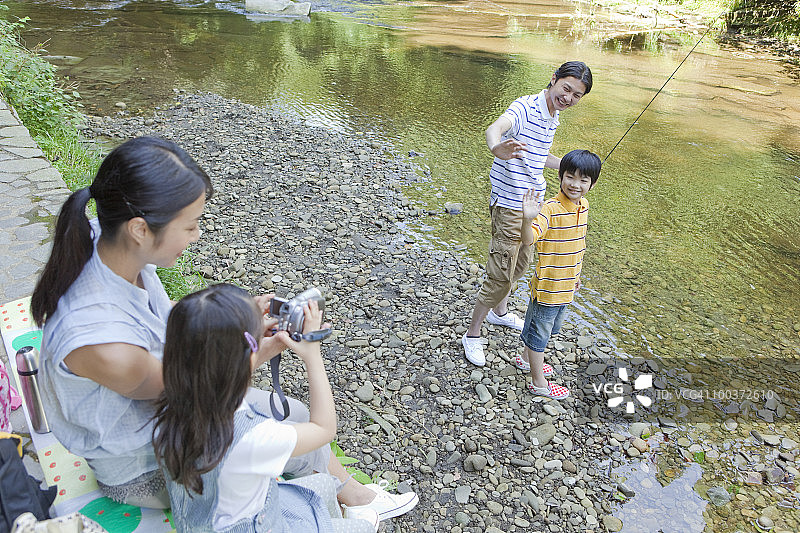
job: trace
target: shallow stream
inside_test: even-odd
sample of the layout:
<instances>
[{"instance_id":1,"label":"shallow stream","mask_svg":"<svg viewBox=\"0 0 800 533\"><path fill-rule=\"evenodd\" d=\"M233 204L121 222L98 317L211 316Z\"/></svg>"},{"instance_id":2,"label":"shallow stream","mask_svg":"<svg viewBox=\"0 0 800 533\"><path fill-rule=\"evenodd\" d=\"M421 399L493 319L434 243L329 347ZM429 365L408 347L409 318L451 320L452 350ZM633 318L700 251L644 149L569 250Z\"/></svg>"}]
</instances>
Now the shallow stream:
<instances>
[{"instance_id":1,"label":"shallow stream","mask_svg":"<svg viewBox=\"0 0 800 533\"><path fill-rule=\"evenodd\" d=\"M245 14L243 2L34 0L8 3L12 14L32 17L24 37L30 48L41 42L52 60L78 87L90 114L114 114L123 101L129 113L146 113L172 103L173 89L209 91L250 103L275 107L316 125L387 139L401 152L413 151L424 181L406 192L432 212L415 230L441 245L461 247L478 262L484 259L488 229L488 170L491 160L482 132L517 96L539 92L562 61L580 58L592 67L595 86L579 105L563 113L552 151L560 155L573 148L589 148L604 157L700 37L694 33L634 33L606 40L591 21L602 22L611 14L564 0L522 2L469 0L418 2L324 1L305 19L276 19ZM655 410L677 422L678 433L701 447L706 467L716 454L722 466L706 468L701 483L739 485L753 514L702 516L703 505L692 506L691 526L719 531L752 530L752 521L773 503L779 525L799 530L793 474L768 486L744 484L735 474L759 464L771 466L774 456L735 468L727 453L759 444L750 429L799 441L796 385L800 372L800 86L768 52L726 48L706 37L606 162L598 186L588 194L592 207L583 289L575 302L573 318L620 356L657 359ZM653 519L667 530L687 531L667 514ZM447 201L464 203L464 211L456 217L442 214ZM695 485L701 474L694 468L673 476ZM739 421L736 431L721 429L727 417ZM764 405L768 398L777 398L784 411ZM697 459L688 445L674 454ZM550 193L557 191L557 176L549 172ZM624 506L620 517L637 516ZM524 306L524 287L519 289L519 305Z\"/></svg>"}]
</instances>

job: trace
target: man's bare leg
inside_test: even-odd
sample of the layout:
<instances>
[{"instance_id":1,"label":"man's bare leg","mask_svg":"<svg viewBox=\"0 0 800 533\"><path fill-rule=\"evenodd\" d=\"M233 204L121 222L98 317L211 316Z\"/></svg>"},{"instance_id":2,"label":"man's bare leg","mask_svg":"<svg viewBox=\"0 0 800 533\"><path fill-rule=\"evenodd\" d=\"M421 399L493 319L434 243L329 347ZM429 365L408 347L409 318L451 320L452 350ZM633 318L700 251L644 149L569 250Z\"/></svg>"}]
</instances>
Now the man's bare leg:
<instances>
[{"instance_id":1,"label":"man's bare leg","mask_svg":"<svg viewBox=\"0 0 800 533\"><path fill-rule=\"evenodd\" d=\"M476 302L473 311L469 328L467 332L467 337L479 337L480 335L482 324L489 312L491 308L480 302ZM509 295L506 295L493 309L498 316L504 316L507 312L507 304Z\"/></svg>"}]
</instances>

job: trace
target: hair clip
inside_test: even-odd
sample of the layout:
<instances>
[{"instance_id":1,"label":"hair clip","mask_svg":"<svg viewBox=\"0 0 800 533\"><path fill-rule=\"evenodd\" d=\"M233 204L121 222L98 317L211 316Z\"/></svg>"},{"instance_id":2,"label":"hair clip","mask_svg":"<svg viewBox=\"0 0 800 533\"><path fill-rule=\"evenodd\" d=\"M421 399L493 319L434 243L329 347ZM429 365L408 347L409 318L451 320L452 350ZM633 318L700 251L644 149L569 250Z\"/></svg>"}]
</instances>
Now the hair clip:
<instances>
[{"instance_id":1,"label":"hair clip","mask_svg":"<svg viewBox=\"0 0 800 533\"><path fill-rule=\"evenodd\" d=\"M255 339L249 332L245 331L244 334L245 339L246 339L250 346L252 352L258 352L258 344Z\"/></svg>"},{"instance_id":2,"label":"hair clip","mask_svg":"<svg viewBox=\"0 0 800 533\"><path fill-rule=\"evenodd\" d=\"M132 204L124 194L122 194L122 198L129 210L134 217L142 217L142 218L146 217L146 213L140 209L132 205Z\"/></svg>"}]
</instances>

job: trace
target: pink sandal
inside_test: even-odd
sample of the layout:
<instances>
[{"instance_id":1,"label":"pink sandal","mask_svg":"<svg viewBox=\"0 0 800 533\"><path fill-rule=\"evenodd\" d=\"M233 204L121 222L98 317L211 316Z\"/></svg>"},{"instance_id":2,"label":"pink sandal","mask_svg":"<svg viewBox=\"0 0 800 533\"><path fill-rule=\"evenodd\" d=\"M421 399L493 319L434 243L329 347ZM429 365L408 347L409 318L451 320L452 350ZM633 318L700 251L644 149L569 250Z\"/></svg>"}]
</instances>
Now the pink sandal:
<instances>
[{"instance_id":1,"label":"pink sandal","mask_svg":"<svg viewBox=\"0 0 800 533\"><path fill-rule=\"evenodd\" d=\"M528 383L528 390L535 395L543 396L559 400L567 398L570 393L568 389L560 385L555 384L549 381L546 387L535 387L532 383Z\"/></svg>"},{"instance_id":2,"label":"pink sandal","mask_svg":"<svg viewBox=\"0 0 800 533\"><path fill-rule=\"evenodd\" d=\"M521 355L517 355L513 361L514 366L519 369L525 372L530 372L530 364L522 359ZM543 367L543 375L548 378L554 374L554 370L552 366L544 362Z\"/></svg>"}]
</instances>

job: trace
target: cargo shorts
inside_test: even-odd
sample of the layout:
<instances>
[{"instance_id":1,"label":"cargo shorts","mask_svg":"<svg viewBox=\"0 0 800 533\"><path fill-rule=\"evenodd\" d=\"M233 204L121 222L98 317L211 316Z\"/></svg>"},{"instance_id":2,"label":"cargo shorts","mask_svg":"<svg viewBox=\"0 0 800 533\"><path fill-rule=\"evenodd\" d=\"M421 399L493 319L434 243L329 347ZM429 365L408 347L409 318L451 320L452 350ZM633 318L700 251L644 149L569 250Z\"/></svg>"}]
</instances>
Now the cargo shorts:
<instances>
[{"instance_id":1,"label":"cargo shorts","mask_svg":"<svg viewBox=\"0 0 800 533\"><path fill-rule=\"evenodd\" d=\"M522 211L496 206L490 206L491 228L492 233L489 248L488 258L486 266L486 276L480 289L477 298L479 302L491 308L499 304L506 295L508 295L518 280L524 275L530 264L531 247L521 242Z\"/></svg>"}]
</instances>

